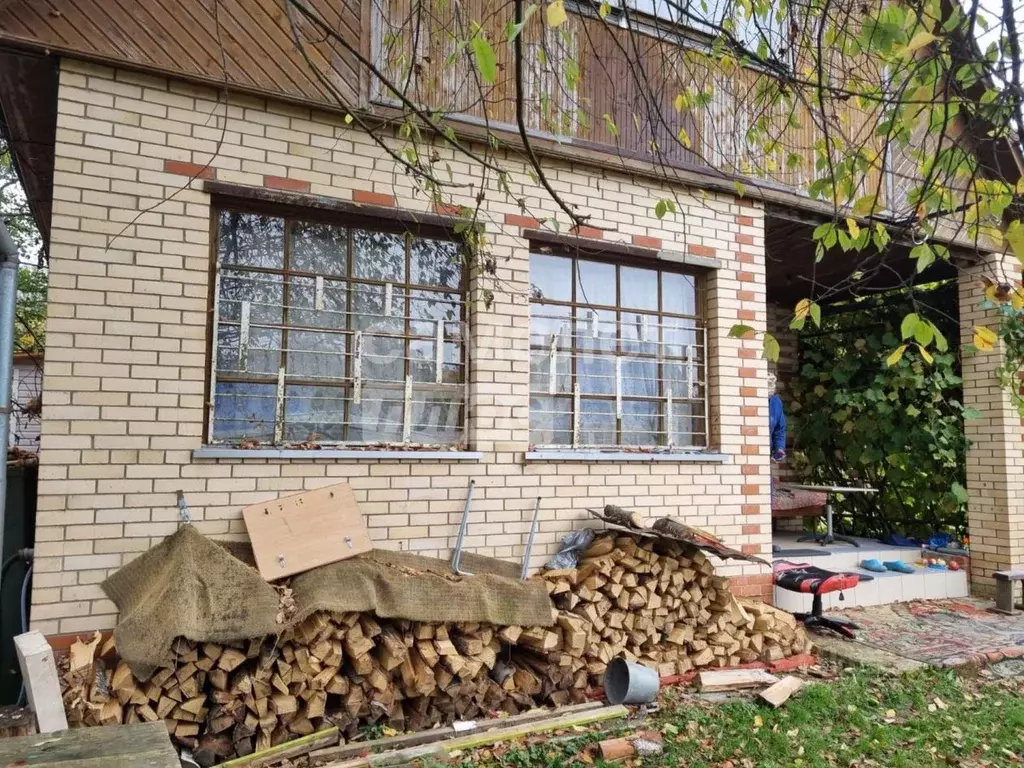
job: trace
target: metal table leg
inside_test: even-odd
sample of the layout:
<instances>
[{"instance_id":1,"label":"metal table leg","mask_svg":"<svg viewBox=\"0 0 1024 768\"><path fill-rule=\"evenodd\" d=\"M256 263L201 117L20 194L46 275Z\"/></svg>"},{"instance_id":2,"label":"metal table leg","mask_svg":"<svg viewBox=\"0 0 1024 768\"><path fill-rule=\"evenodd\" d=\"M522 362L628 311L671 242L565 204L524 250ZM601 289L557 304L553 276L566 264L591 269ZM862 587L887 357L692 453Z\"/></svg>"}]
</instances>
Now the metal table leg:
<instances>
[{"instance_id":1,"label":"metal table leg","mask_svg":"<svg viewBox=\"0 0 1024 768\"><path fill-rule=\"evenodd\" d=\"M826 517L826 533L822 534L819 533L809 534L796 540L799 542L817 542L822 546L834 543L837 541L850 544L859 548L861 544L852 538L846 536L834 534L832 497L829 493L825 507Z\"/></svg>"}]
</instances>

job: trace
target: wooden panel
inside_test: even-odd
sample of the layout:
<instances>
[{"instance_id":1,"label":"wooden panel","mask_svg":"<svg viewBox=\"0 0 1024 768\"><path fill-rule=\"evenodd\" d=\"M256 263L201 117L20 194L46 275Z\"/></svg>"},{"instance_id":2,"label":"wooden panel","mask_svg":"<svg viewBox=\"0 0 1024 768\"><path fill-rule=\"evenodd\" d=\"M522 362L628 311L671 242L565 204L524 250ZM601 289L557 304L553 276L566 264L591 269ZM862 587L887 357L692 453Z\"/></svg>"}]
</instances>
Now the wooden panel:
<instances>
[{"instance_id":1,"label":"wooden panel","mask_svg":"<svg viewBox=\"0 0 1024 768\"><path fill-rule=\"evenodd\" d=\"M122 768L181 768L169 738L166 726L162 720L158 722L71 729L60 732L0 740L0 766L23 766L27 768L108 768L114 764Z\"/></svg>"},{"instance_id":2,"label":"wooden panel","mask_svg":"<svg viewBox=\"0 0 1024 768\"><path fill-rule=\"evenodd\" d=\"M247 507L242 511L258 568L264 579L271 581L372 550L372 543L351 488L344 483Z\"/></svg>"}]
</instances>

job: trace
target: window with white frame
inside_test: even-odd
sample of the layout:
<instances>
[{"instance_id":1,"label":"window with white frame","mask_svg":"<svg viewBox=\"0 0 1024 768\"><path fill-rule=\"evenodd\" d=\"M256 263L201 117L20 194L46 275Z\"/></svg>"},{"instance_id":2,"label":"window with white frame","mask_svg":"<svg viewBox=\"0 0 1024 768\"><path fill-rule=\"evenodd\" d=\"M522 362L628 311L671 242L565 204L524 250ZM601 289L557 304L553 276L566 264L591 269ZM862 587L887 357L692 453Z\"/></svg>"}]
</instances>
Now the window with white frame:
<instances>
[{"instance_id":1,"label":"window with white frame","mask_svg":"<svg viewBox=\"0 0 1024 768\"><path fill-rule=\"evenodd\" d=\"M708 447L706 330L701 323L700 281L696 275L685 272L571 256L535 252L531 254L530 444L536 448L626 448L695 450Z\"/></svg>"},{"instance_id":2,"label":"window with white frame","mask_svg":"<svg viewBox=\"0 0 1024 768\"><path fill-rule=\"evenodd\" d=\"M211 443L286 445L425 445L458 446L464 444L466 361L463 251L456 242L408 232L223 209L218 219L209 439Z\"/></svg>"}]
</instances>

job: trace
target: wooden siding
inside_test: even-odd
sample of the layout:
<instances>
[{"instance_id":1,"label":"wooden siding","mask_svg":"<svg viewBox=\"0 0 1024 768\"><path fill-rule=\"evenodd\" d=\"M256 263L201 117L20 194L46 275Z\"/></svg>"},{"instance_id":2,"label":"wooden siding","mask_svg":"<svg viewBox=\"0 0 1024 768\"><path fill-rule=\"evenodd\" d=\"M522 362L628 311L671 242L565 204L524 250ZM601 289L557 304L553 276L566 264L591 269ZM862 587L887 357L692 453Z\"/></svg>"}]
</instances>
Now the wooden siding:
<instances>
[{"instance_id":1,"label":"wooden siding","mask_svg":"<svg viewBox=\"0 0 1024 768\"><path fill-rule=\"evenodd\" d=\"M0 4L0 41L46 48L50 51L184 77L311 102L336 103L295 45L285 3L280 0L55 0L43 3L17 0ZM322 35L296 14L299 29L315 42L305 46L311 60L347 100L355 101L359 93L360 73L353 55L331 41L322 41ZM308 0L308 4L335 30L347 40L359 41L362 18L360 0Z\"/></svg>"}]
</instances>

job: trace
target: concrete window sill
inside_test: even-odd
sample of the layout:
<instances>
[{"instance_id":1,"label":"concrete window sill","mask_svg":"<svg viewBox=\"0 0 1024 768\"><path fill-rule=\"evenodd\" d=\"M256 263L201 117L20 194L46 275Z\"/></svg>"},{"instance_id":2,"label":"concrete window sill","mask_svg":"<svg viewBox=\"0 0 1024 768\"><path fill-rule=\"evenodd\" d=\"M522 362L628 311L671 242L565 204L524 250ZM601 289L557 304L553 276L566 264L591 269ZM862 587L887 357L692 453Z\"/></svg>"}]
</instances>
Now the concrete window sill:
<instances>
[{"instance_id":1,"label":"concrete window sill","mask_svg":"<svg viewBox=\"0 0 1024 768\"><path fill-rule=\"evenodd\" d=\"M645 453L622 451L566 450L539 450L526 452L526 462L639 462L716 463L725 463L729 457L724 454L713 452L673 452Z\"/></svg>"},{"instance_id":2,"label":"concrete window sill","mask_svg":"<svg viewBox=\"0 0 1024 768\"><path fill-rule=\"evenodd\" d=\"M254 449L245 449L211 446L206 446L192 451L192 459L197 460L220 459L296 459L318 461L328 460L335 461L382 460L415 461L429 460L474 462L483 460L483 453L471 451L417 450L368 450L334 449L311 450L262 448Z\"/></svg>"}]
</instances>

